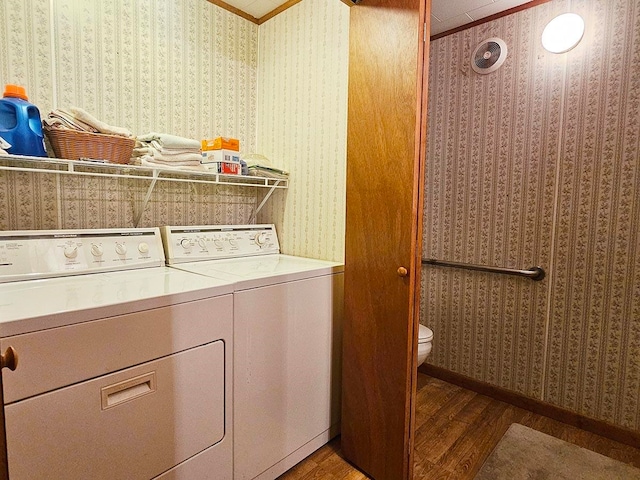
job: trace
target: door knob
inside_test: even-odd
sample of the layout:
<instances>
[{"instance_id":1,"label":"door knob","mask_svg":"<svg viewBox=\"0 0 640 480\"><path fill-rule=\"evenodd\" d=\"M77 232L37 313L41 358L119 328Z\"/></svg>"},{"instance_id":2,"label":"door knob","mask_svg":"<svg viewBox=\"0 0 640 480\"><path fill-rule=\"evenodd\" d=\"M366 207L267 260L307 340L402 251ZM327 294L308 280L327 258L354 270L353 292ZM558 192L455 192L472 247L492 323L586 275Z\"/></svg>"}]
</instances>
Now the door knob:
<instances>
[{"instance_id":1,"label":"door knob","mask_svg":"<svg viewBox=\"0 0 640 480\"><path fill-rule=\"evenodd\" d=\"M13 371L17 368L18 360L18 355L15 349L10 345L6 350L4 354L0 355L0 368L8 368Z\"/></svg>"},{"instance_id":2,"label":"door knob","mask_svg":"<svg viewBox=\"0 0 640 480\"><path fill-rule=\"evenodd\" d=\"M398 268L397 273L400 277L406 277L408 274L408 270L404 267L402 266Z\"/></svg>"}]
</instances>

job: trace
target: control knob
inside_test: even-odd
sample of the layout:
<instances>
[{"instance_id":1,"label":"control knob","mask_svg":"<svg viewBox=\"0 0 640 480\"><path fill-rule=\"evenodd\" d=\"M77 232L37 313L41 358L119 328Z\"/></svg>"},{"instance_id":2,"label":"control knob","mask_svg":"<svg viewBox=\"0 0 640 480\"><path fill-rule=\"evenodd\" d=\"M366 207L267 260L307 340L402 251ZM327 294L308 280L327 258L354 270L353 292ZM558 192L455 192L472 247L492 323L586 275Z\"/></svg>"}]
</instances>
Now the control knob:
<instances>
[{"instance_id":1,"label":"control knob","mask_svg":"<svg viewBox=\"0 0 640 480\"><path fill-rule=\"evenodd\" d=\"M116 243L115 250L118 255L125 255L127 251L126 247L124 243Z\"/></svg>"},{"instance_id":2,"label":"control knob","mask_svg":"<svg viewBox=\"0 0 640 480\"><path fill-rule=\"evenodd\" d=\"M202 248L200 249L207 250L205 240L203 238L199 238L201 239L198 239L198 245Z\"/></svg>"},{"instance_id":3,"label":"control knob","mask_svg":"<svg viewBox=\"0 0 640 480\"><path fill-rule=\"evenodd\" d=\"M77 257L78 250L76 245L69 245L64 248L64 253L65 257L69 259L73 259Z\"/></svg>"},{"instance_id":4,"label":"control knob","mask_svg":"<svg viewBox=\"0 0 640 480\"><path fill-rule=\"evenodd\" d=\"M265 232L260 232L255 235L255 243L260 246L264 245L266 241L267 237Z\"/></svg>"},{"instance_id":5,"label":"control knob","mask_svg":"<svg viewBox=\"0 0 640 480\"><path fill-rule=\"evenodd\" d=\"M145 242L141 242L138 246L138 251L142 254L147 254L149 251L149 247L147 243Z\"/></svg>"},{"instance_id":6,"label":"control knob","mask_svg":"<svg viewBox=\"0 0 640 480\"><path fill-rule=\"evenodd\" d=\"M95 257L99 257L103 255L104 251L102 246L97 244L92 244L91 249L91 254Z\"/></svg>"},{"instance_id":7,"label":"control knob","mask_svg":"<svg viewBox=\"0 0 640 480\"><path fill-rule=\"evenodd\" d=\"M191 244L190 240L185 238L180 241L180 245L186 250L190 250L191 246Z\"/></svg>"}]
</instances>

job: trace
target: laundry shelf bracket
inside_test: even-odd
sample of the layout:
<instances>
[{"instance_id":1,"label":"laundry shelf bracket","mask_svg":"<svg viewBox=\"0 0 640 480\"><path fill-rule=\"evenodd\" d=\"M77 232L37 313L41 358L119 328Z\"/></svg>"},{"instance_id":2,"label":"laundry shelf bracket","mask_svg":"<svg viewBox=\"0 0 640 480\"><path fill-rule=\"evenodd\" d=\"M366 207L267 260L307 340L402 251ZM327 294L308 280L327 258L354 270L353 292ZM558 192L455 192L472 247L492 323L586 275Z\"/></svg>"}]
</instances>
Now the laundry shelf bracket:
<instances>
[{"instance_id":1,"label":"laundry shelf bracket","mask_svg":"<svg viewBox=\"0 0 640 480\"><path fill-rule=\"evenodd\" d=\"M198 184L259 188L267 188L267 192L251 217L251 222L276 190L288 188L288 179L239 175L220 174L216 172L184 170L158 167L152 167L77 160L22 156L3 154L0 157L0 171L46 174L65 175L70 175L82 177L98 177L120 179L130 179L150 182L139 210L135 211L135 227L141 221L144 211L150 200L157 181Z\"/></svg>"},{"instance_id":2,"label":"laundry shelf bracket","mask_svg":"<svg viewBox=\"0 0 640 480\"><path fill-rule=\"evenodd\" d=\"M271 188L265 195L260 204L256 207L255 211L251 215L248 223L252 223L255 218L262 208L266 203L274 192L278 186L281 180L279 179L275 181L275 182Z\"/></svg>"},{"instance_id":3,"label":"laundry shelf bracket","mask_svg":"<svg viewBox=\"0 0 640 480\"><path fill-rule=\"evenodd\" d=\"M135 227L138 227L141 219L148 203L152 194L154 188L159 177L159 171L155 170L153 173L153 178L147 189L145 196L138 212L135 219L134 224Z\"/></svg>"}]
</instances>

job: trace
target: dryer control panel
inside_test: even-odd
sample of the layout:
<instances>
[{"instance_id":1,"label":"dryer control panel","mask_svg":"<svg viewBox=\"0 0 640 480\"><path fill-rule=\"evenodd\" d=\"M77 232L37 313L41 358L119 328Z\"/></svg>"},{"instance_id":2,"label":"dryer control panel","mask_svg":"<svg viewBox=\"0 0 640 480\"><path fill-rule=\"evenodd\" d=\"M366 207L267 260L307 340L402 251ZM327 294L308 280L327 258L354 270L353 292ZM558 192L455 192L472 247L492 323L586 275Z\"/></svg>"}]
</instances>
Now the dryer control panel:
<instances>
[{"instance_id":1,"label":"dryer control panel","mask_svg":"<svg viewBox=\"0 0 640 480\"><path fill-rule=\"evenodd\" d=\"M278 240L274 224L263 224L261 225L168 226L162 227L161 232L168 264L229 258L238 258L259 255L280 253Z\"/></svg>"},{"instance_id":2,"label":"dryer control panel","mask_svg":"<svg viewBox=\"0 0 640 480\"><path fill-rule=\"evenodd\" d=\"M35 279L92 273L96 273L161 266L165 264L159 228L134 228L130 229L69 230L8 231L0 232L0 283L13 281Z\"/></svg>"}]
</instances>

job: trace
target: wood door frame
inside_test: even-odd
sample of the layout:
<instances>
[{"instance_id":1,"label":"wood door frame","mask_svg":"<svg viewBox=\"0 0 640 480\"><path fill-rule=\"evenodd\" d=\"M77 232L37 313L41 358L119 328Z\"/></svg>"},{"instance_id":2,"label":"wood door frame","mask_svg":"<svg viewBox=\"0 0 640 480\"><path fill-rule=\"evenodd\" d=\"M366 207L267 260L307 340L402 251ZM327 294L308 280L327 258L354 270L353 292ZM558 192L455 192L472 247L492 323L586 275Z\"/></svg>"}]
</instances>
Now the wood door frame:
<instances>
[{"instance_id":1,"label":"wood door frame","mask_svg":"<svg viewBox=\"0 0 640 480\"><path fill-rule=\"evenodd\" d=\"M422 256L423 244L423 216L425 192L425 177L427 138L428 114L428 80L429 60L431 5L432 0L425 0L420 3L420 15L421 21L424 26L423 35L423 41L419 43L418 51L417 92L416 121L415 145L414 182L413 190L418 193L414 196L414 216L417 222L413 250L414 255L412 259L411 272L411 279L413 295L412 316L413 320L409 337L413 340L409 350L413 352L412 370L410 404L407 409L410 425L408 442L410 478L413 478L413 456L415 437L415 402L417 394L417 346L420 315Z\"/></svg>"}]
</instances>

